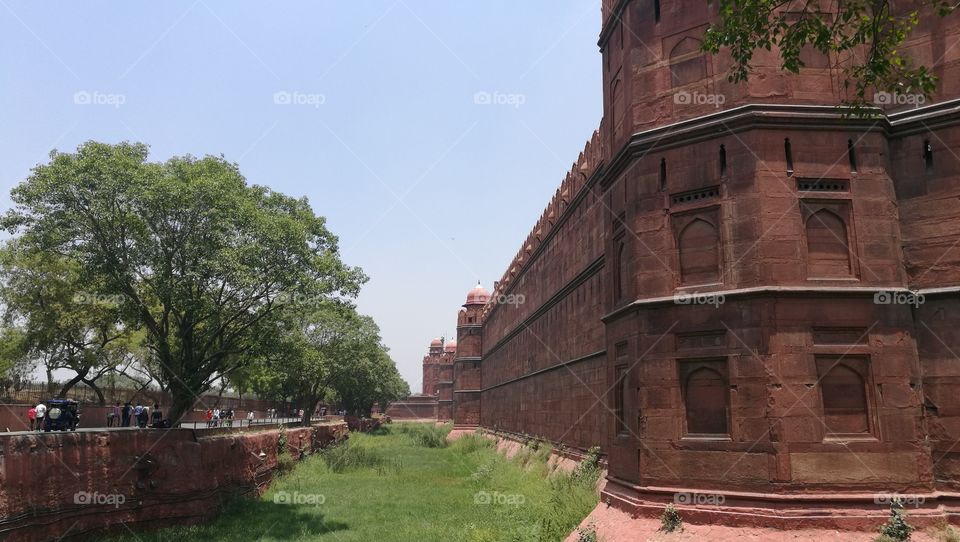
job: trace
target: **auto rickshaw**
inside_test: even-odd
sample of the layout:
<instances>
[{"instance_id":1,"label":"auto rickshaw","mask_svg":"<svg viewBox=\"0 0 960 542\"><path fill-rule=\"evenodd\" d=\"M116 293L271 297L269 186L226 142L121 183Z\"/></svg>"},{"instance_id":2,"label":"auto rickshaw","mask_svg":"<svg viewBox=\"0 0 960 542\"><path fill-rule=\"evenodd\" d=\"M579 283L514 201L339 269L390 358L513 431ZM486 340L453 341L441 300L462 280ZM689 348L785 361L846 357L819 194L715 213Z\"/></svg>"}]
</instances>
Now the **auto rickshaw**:
<instances>
[{"instance_id":1,"label":"auto rickshaw","mask_svg":"<svg viewBox=\"0 0 960 542\"><path fill-rule=\"evenodd\" d=\"M47 407L46 415L44 416L43 429L46 433L52 430L63 431L75 431L80 421L79 405L77 401L66 399L51 399L45 402Z\"/></svg>"}]
</instances>

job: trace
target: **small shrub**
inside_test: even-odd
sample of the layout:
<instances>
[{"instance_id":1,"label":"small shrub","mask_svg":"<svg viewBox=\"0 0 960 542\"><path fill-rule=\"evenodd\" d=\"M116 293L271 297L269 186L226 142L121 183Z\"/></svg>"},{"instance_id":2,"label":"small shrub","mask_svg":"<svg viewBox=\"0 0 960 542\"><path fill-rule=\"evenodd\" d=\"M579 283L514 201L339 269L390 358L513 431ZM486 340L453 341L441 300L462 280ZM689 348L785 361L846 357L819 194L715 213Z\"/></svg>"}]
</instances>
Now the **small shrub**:
<instances>
[{"instance_id":1,"label":"small shrub","mask_svg":"<svg viewBox=\"0 0 960 542\"><path fill-rule=\"evenodd\" d=\"M278 455L282 455L286 452L288 443L288 438L286 430L286 426L280 424L278 431L277 449Z\"/></svg>"},{"instance_id":2,"label":"small shrub","mask_svg":"<svg viewBox=\"0 0 960 542\"><path fill-rule=\"evenodd\" d=\"M340 473L365 468L377 468L379 470L386 462L377 452L364 446L354 444L348 441L348 442L327 448L320 453L331 472Z\"/></svg>"},{"instance_id":3,"label":"small shrub","mask_svg":"<svg viewBox=\"0 0 960 542\"><path fill-rule=\"evenodd\" d=\"M429 448L446 448L448 445L447 436L449 432L447 426L441 426L421 424L405 424L401 426L401 432L407 436L418 446Z\"/></svg>"},{"instance_id":4,"label":"small shrub","mask_svg":"<svg viewBox=\"0 0 960 542\"><path fill-rule=\"evenodd\" d=\"M594 446L589 449L586 455L573 471L573 477L575 481L585 486L594 486L599 478L600 472L600 447Z\"/></svg>"},{"instance_id":5,"label":"small shrub","mask_svg":"<svg viewBox=\"0 0 960 542\"><path fill-rule=\"evenodd\" d=\"M682 518L672 503L669 503L665 508L660 517L661 524L660 531L671 533L682 529Z\"/></svg>"},{"instance_id":6,"label":"small shrub","mask_svg":"<svg viewBox=\"0 0 960 542\"><path fill-rule=\"evenodd\" d=\"M493 448L496 445L494 441L486 437L481 433L464 435L453 442L452 447L462 454L470 454L482 450Z\"/></svg>"},{"instance_id":7,"label":"small shrub","mask_svg":"<svg viewBox=\"0 0 960 542\"><path fill-rule=\"evenodd\" d=\"M496 468L497 464L496 460L492 460L478 467L471 475L471 480L478 483L483 482L491 478Z\"/></svg>"},{"instance_id":8,"label":"small shrub","mask_svg":"<svg viewBox=\"0 0 960 542\"><path fill-rule=\"evenodd\" d=\"M960 530L952 526L948 525L938 534L938 540L941 542L960 542Z\"/></svg>"},{"instance_id":9,"label":"small shrub","mask_svg":"<svg viewBox=\"0 0 960 542\"><path fill-rule=\"evenodd\" d=\"M290 473L295 468L297 461L293 454L288 451L278 454L277 460L277 470L280 475Z\"/></svg>"},{"instance_id":10,"label":"small shrub","mask_svg":"<svg viewBox=\"0 0 960 542\"><path fill-rule=\"evenodd\" d=\"M587 526L579 529L578 534L577 542L598 542L598 536L595 525L591 523Z\"/></svg>"},{"instance_id":11,"label":"small shrub","mask_svg":"<svg viewBox=\"0 0 960 542\"><path fill-rule=\"evenodd\" d=\"M900 542L904 542L910 540L911 534L914 528L907 523L906 519L907 515L903 508L902 503L895 499L891 505L890 510L891 515L887 522L880 529L881 538L886 537L893 541Z\"/></svg>"}]
</instances>

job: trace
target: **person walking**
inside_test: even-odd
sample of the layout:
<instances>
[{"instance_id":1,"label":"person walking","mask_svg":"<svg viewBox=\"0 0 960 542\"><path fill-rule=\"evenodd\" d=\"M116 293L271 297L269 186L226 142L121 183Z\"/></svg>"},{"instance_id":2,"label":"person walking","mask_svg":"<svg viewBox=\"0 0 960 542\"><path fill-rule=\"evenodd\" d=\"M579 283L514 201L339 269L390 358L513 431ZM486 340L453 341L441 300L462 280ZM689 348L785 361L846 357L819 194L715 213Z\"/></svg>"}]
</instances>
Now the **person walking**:
<instances>
[{"instance_id":1,"label":"person walking","mask_svg":"<svg viewBox=\"0 0 960 542\"><path fill-rule=\"evenodd\" d=\"M39 431L43 429L43 425L46 412L47 408L45 404L41 402L35 408L36 426L36 430Z\"/></svg>"},{"instance_id":2,"label":"person walking","mask_svg":"<svg viewBox=\"0 0 960 542\"><path fill-rule=\"evenodd\" d=\"M134 422L137 427L140 427L141 419L143 412L143 406L138 402L132 411L132 415Z\"/></svg>"},{"instance_id":3,"label":"person walking","mask_svg":"<svg viewBox=\"0 0 960 542\"><path fill-rule=\"evenodd\" d=\"M132 409L131 404L128 400L122 408L121 413L121 427L129 427L131 415L131 411Z\"/></svg>"},{"instance_id":4,"label":"person walking","mask_svg":"<svg viewBox=\"0 0 960 542\"><path fill-rule=\"evenodd\" d=\"M112 407L110 420L108 423L108 427L116 426L120 426L121 419L122 415L122 409L120 401L116 401L115 405Z\"/></svg>"},{"instance_id":5,"label":"person walking","mask_svg":"<svg viewBox=\"0 0 960 542\"><path fill-rule=\"evenodd\" d=\"M220 424L221 412L219 408L214 408L213 413L213 427L218 427Z\"/></svg>"},{"instance_id":6,"label":"person walking","mask_svg":"<svg viewBox=\"0 0 960 542\"><path fill-rule=\"evenodd\" d=\"M151 427L159 427L163 420L162 412L160 408L159 404L154 404L153 409L151 413Z\"/></svg>"},{"instance_id":7,"label":"person walking","mask_svg":"<svg viewBox=\"0 0 960 542\"><path fill-rule=\"evenodd\" d=\"M34 428L36 419L36 407L30 407L27 412L27 416L29 424L29 430L33 432Z\"/></svg>"},{"instance_id":8,"label":"person walking","mask_svg":"<svg viewBox=\"0 0 960 542\"><path fill-rule=\"evenodd\" d=\"M248 411L247 416L248 426L250 426L253 424L254 416L254 411L250 410L252 411Z\"/></svg>"}]
</instances>

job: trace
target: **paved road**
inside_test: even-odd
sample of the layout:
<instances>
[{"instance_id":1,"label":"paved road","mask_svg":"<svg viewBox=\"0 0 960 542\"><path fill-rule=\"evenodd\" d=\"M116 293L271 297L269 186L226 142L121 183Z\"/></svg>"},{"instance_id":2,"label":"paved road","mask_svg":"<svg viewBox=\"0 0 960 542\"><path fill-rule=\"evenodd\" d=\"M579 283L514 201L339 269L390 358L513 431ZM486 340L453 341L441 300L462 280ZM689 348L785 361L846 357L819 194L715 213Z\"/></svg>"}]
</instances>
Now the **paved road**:
<instances>
[{"instance_id":1,"label":"paved road","mask_svg":"<svg viewBox=\"0 0 960 542\"><path fill-rule=\"evenodd\" d=\"M80 433L111 431L137 431L138 427L80 427L75 431ZM300 418L286 417L285 418L265 419L256 419L252 421L253 426L295 422L300 420ZM195 429L207 429L207 422L203 421L197 422L183 422L180 427ZM16 435L43 434L43 432L33 431L11 431L13 432L0 431L0 435ZM249 427L251 422L245 419L241 420L234 419L233 427ZM321 418L313 418L314 421L319 421ZM56 433L54 430L50 433Z\"/></svg>"}]
</instances>

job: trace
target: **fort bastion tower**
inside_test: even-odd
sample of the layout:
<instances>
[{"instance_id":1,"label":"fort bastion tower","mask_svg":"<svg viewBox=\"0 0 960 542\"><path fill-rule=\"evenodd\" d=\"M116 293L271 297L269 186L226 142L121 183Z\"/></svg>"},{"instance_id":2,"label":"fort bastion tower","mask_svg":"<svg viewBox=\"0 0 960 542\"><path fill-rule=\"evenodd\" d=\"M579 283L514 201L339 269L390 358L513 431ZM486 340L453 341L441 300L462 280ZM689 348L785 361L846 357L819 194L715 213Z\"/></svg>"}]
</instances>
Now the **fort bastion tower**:
<instances>
[{"instance_id":1,"label":"fort bastion tower","mask_svg":"<svg viewBox=\"0 0 960 542\"><path fill-rule=\"evenodd\" d=\"M911 515L917 524L936 521L960 511L960 204L960 35L960 13L942 19L926 15L906 44L910 56L928 65L941 80L937 94L920 106L887 97L878 118L846 117L838 107L845 89L837 58L805 50L799 75L783 72L774 53L760 52L748 83L728 83L729 58L703 54L699 48L707 25L718 17L716 1L603 0L600 42L605 115L492 293L472 291L459 315L453 387L453 420L458 427L480 426L507 435L542 437L578 451L601 445L610 466L603 500L642 513L659 513L665 502L676 502L685 519L798 526L807 525L874 526L888 515L882 497L894 492L925 497Z\"/></svg>"}]
</instances>

